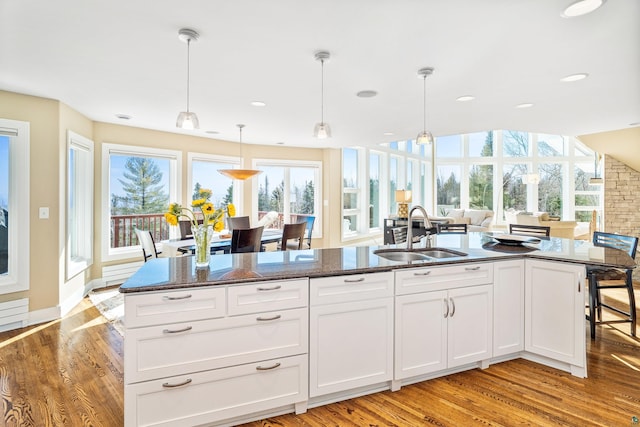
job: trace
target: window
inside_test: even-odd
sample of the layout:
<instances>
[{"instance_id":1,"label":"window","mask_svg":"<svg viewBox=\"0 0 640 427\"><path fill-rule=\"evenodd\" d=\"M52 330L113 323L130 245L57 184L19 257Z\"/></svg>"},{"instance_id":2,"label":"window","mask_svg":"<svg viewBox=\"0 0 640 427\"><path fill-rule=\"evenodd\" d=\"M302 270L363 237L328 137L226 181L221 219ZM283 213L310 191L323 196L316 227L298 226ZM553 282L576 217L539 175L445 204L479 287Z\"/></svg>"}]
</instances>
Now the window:
<instances>
[{"instance_id":1,"label":"window","mask_svg":"<svg viewBox=\"0 0 640 427\"><path fill-rule=\"evenodd\" d=\"M436 216L447 216L448 210L460 207L461 169L460 165L440 165L436 167L437 173L437 211Z\"/></svg>"},{"instance_id":2,"label":"window","mask_svg":"<svg viewBox=\"0 0 640 427\"><path fill-rule=\"evenodd\" d=\"M529 154L529 134L526 132L520 132L507 130L502 132L503 157L527 157Z\"/></svg>"},{"instance_id":3,"label":"window","mask_svg":"<svg viewBox=\"0 0 640 427\"><path fill-rule=\"evenodd\" d=\"M516 163L514 164L503 164L502 187L502 193L504 210L512 209L519 211L527 211L527 187L523 180L523 176L527 174L527 164Z\"/></svg>"},{"instance_id":4,"label":"window","mask_svg":"<svg viewBox=\"0 0 640 427\"><path fill-rule=\"evenodd\" d=\"M219 169L233 169L235 165L239 165L239 161L229 158L204 154L189 153L188 157L190 166L188 184L187 203L196 198L196 194L200 188L211 189L213 193L211 199L215 207L225 206L230 203L234 204L239 215L242 213L240 192L240 187L237 182L218 172Z\"/></svg>"},{"instance_id":5,"label":"window","mask_svg":"<svg viewBox=\"0 0 640 427\"><path fill-rule=\"evenodd\" d=\"M178 235L177 227L170 227L166 222L164 215L170 202L181 202L179 187L181 157L181 153L177 151L110 144L103 144L103 184L102 194L109 197L103 197L102 242L102 260L112 260L129 258L138 253L139 247L133 227L151 231L156 243Z\"/></svg>"},{"instance_id":6,"label":"window","mask_svg":"<svg viewBox=\"0 0 640 427\"><path fill-rule=\"evenodd\" d=\"M93 169L94 153L94 145L92 141L68 130L67 139L67 177L66 214L67 218L66 239L66 276L67 280L88 268L93 262L93 199L94 173Z\"/></svg>"},{"instance_id":7,"label":"window","mask_svg":"<svg viewBox=\"0 0 640 427\"><path fill-rule=\"evenodd\" d=\"M377 153L371 153L369 157L369 229L379 228L381 223L380 189L381 181L380 179L381 155Z\"/></svg>"},{"instance_id":8,"label":"window","mask_svg":"<svg viewBox=\"0 0 640 427\"><path fill-rule=\"evenodd\" d=\"M30 128L29 123L11 120L0 119L0 294L15 292L29 289L29 214L30 210L29 199L29 162Z\"/></svg>"},{"instance_id":9,"label":"window","mask_svg":"<svg viewBox=\"0 0 640 427\"><path fill-rule=\"evenodd\" d=\"M359 219L361 215L359 208L360 190L359 179L360 171L358 159L358 149L345 148L343 151L343 163L342 167L343 171L343 236L353 235L359 230Z\"/></svg>"},{"instance_id":10,"label":"window","mask_svg":"<svg viewBox=\"0 0 640 427\"><path fill-rule=\"evenodd\" d=\"M254 179L254 193L258 195L254 201L259 219L271 211L277 212L279 220L272 227L281 229L285 223L295 223L300 222L309 216L315 216L313 235L320 237L320 226L322 222L320 217L321 179L321 163L308 161L256 160L254 167L263 172Z\"/></svg>"},{"instance_id":11,"label":"window","mask_svg":"<svg viewBox=\"0 0 640 427\"><path fill-rule=\"evenodd\" d=\"M400 158L394 155L395 156L390 156L389 163L389 191L388 195L389 199L388 202L391 209L389 213L393 214L397 211L398 207L395 198L395 191L398 190L404 189L400 181L399 174L399 164Z\"/></svg>"},{"instance_id":12,"label":"window","mask_svg":"<svg viewBox=\"0 0 640 427\"><path fill-rule=\"evenodd\" d=\"M539 170L540 180L538 184L538 211L548 212L551 215L563 217L563 175L567 172L561 163L544 163L539 165Z\"/></svg>"},{"instance_id":13,"label":"window","mask_svg":"<svg viewBox=\"0 0 640 427\"><path fill-rule=\"evenodd\" d=\"M473 209L488 209L493 210L493 165L489 164L479 164L470 166L468 179L469 183L469 207Z\"/></svg>"}]
</instances>

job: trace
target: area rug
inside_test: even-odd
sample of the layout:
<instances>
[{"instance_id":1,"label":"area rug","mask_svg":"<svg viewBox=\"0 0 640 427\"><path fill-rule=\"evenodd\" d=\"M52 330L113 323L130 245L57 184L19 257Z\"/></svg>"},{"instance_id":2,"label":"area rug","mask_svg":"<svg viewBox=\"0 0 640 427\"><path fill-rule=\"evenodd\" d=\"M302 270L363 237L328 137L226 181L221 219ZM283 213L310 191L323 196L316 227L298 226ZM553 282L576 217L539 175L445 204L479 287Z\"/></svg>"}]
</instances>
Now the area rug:
<instances>
[{"instance_id":1,"label":"area rug","mask_svg":"<svg viewBox=\"0 0 640 427\"><path fill-rule=\"evenodd\" d=\"M110 287L112 288L94 290L89 293L89 298L93 304L114 328L120 335L124 336L124 326L123 322L124 312L124 302L123 295L118 291L118 287Z\"/></svg>"}]
</instances>

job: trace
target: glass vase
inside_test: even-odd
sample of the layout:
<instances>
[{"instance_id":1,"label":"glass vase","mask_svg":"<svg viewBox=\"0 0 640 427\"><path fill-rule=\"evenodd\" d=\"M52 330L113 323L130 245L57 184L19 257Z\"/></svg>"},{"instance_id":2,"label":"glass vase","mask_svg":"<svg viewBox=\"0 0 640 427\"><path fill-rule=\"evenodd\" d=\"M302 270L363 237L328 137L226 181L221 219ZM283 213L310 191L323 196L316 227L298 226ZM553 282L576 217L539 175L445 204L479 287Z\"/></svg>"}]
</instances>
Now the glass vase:
<instances>
[{"instance_id":1,"label":"glass vase","mask_svg":"<svg viewBox=\"0 0 640 427\"><path fill-rule=\"evenodd\" d=\"M213 235L213 227L201 224L196 227L192 227L192 231L195 244L195 258L196 268L204 268L209 267L210 258L211 256L210 249L210 245Z\"/></svg>"}]
</instances>

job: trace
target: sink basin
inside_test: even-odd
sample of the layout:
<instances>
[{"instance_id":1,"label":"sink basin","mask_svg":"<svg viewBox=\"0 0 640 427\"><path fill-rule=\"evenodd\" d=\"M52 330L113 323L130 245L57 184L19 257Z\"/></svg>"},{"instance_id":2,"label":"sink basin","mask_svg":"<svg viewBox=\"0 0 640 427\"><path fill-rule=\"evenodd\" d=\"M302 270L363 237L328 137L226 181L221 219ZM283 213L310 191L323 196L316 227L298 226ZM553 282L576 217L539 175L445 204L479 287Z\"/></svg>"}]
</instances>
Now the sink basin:
<instances>
[{"instance_id":1,"label":"sink basin","mask_svg":"<svg viewBox=\"0 0 640 427\"><path fill-rule=\"evenodd\" d=\"M374 254L389 260L394 261L399 261L408 262L422 260L429 260L430 257L417 252L403 251L388 251L382 250L380 251L374 251Z\"/></svg>"},{"instance_id":2,"label":"sink basin","mask_svg":"<svg viewBox=\"0 0 640 427\"><path fill-rule=\"evenodd\" d=\"M410 250L394 248L395 249L380 249L373 252L376 255L392 261L400 261L404 262L419 261L447 258L468 256L465 253L449 249L441 248L418 248Z\"/></svg>"},{"instance_id":3,"label":"sink basin","mask_svg":"<svg viewBox=\"0 0 640 427\"><path fill-rule=\"evenodd\" d=\"M467 254L462 252L455 251L447 249L435 248L436 249L428 249L418 250L416 253L422 254L430 257L437 258L449 258L454 257L467 256Z\"/></svg>"}]
</instances>

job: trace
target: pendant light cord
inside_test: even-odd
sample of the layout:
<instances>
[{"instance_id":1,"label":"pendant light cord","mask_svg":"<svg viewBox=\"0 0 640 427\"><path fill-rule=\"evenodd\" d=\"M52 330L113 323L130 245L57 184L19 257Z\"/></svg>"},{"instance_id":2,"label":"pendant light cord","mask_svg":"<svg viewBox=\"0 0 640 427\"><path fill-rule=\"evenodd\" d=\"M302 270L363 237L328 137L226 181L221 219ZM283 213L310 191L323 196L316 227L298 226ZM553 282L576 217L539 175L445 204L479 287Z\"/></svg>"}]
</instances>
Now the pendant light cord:
<instances>
[{"instance_id":1,"label":"pendant light cord","mask_svg":"<svg viewBox=\"0 0 640 427\"><path fill-rule=\"evenodd\" d=\"M321 59L321 123L324 124L324 118L323 114L324 108L324 59Z\"/></svg>"},{"instance_id":2,"label":"pendant light cord","mask_svg":"<svg viewBox=\"0 0 640 427\"><path fill-rule=\"evenodd\" d=\"M191 39L190 37L187 41L187 104L186 111L188 114L189 110L189 103L190 83L190 45Z\"/></svg>"},{"instance_id":3,"label":"pendant light cord","mask_svg":"<svg viewBox=\"0 0 640 427\"><path fill-rule=\"evenodd\" d=\"M426 79L427 75L425 74L423 77L423 131L426 132Z\"/></svg>"}]
</instances>

